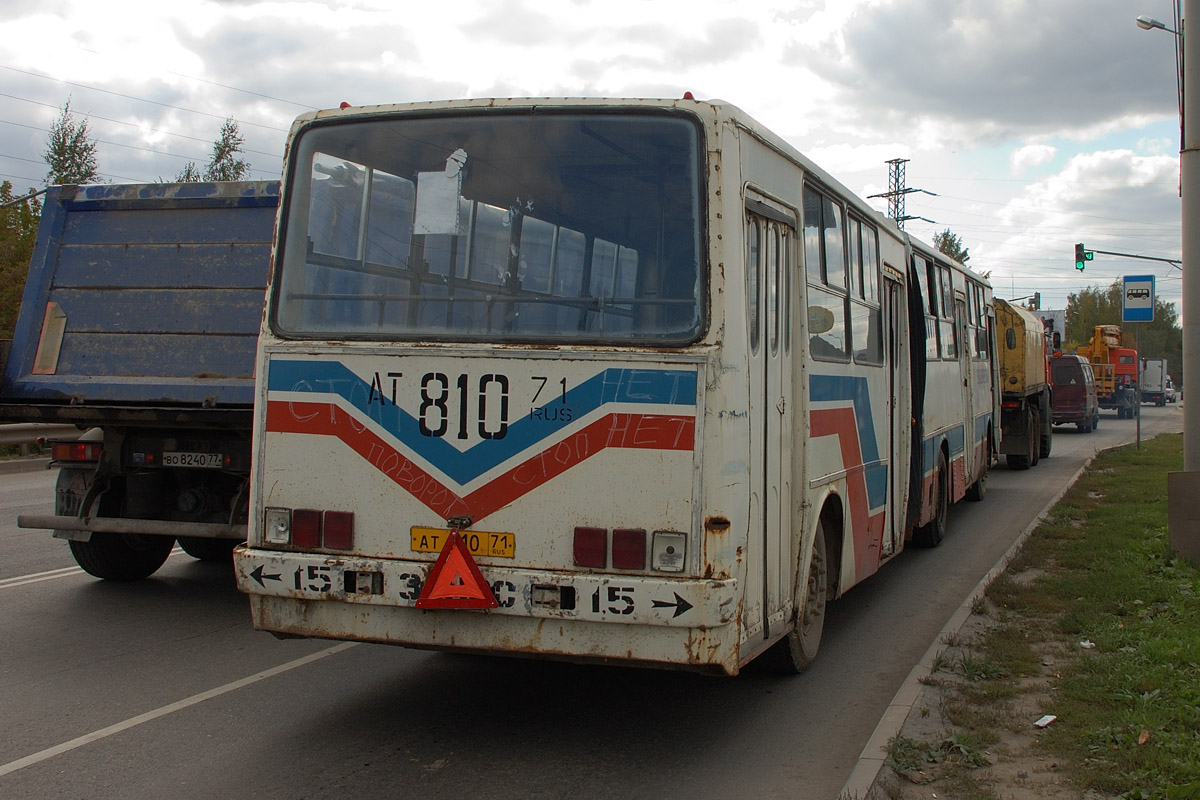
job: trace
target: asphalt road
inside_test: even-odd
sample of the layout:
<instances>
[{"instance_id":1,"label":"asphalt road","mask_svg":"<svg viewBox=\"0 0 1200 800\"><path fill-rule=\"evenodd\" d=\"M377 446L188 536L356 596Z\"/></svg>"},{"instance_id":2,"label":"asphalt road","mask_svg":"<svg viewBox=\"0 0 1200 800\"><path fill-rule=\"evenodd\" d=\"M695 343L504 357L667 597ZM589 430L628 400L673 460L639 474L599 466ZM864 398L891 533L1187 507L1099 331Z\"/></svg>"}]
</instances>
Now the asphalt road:
<instances>
[{"instance_id":1,"label":"asphalt road","mask_svg":"<svg viewBox=\"0 0 1200 800\"><path fill-rule=\"evenodd\" d=\"M278 640L251 630L246 600L234 587L231 569L176 554L151 580L125 585L98 581L75 569L65 543L14 526L17 514L51 512L54 474L45 472L0 475L0 797L326 798L334 796L448 798L724 798L749 796L830 800L836 796L894 693L961 601L1095 451L1134 439L1135 423L1106 414L1095 434L1059 428L1051 457L1028 471L994 470L984 502L955 505L942 547L906 552L832 606L819 661L802 676L782 677L752 667L734 680L654 671L440 654L370 645ZM1183 428L1179 407L1143 407L1143 437Z\"/></svg>"}]
</instances>

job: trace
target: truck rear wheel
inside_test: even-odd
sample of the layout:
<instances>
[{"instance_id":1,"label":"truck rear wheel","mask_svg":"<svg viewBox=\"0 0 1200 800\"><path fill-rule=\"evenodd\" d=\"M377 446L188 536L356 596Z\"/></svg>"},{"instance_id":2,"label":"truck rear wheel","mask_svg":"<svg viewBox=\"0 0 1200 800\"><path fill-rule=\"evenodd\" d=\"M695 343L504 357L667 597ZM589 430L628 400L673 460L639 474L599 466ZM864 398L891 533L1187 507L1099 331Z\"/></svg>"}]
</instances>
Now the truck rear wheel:
<instances>
[{"instance_id":1,"label":"truck rear wheel","mask_svg":"<svg viewBox=\"0 0 1200 800\"><path fill-rule=\"evenodd\" d=\"M239 542L229 539L219 539L200 537L180 536L177 541L181 548L190 556L199 560L209 562L227 562L231 560L232 551Z\"/></svg>"},{"instance_id":2,"label":"truck rear wheel","mask_svg":"<svg viewBox=\"0 0 1200 800\"><path fill-rule=\"evenodd\" d=\"M72 556L85 572L102 579L120 581L132 581L144 579L158 570L167 559L174 545L174 538L169 536L105 533L93 533L89 541L69 541Z\"/></svg>"}]
</instances>

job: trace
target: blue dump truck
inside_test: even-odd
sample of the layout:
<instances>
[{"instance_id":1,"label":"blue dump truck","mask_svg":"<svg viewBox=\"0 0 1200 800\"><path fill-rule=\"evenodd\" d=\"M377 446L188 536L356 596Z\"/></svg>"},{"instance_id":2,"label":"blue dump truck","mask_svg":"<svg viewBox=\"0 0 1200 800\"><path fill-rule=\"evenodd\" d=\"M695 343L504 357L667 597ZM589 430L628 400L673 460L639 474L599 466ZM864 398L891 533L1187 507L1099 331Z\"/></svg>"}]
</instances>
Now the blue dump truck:
<instances>
[{"instance_id":1,"label":"blue dump truck","mask_svg":"<svg viewBox=\"0 0 1200 800\"><path fill-rule=\"evenodd\" d=\"M191 556L206 560L229 559L233 546L245 538L250 471L255 352L262 313L279 192L278 181L52 187L47 196L12 341L0 346L0 422L75 424L82 432L77 440L50 443L53 466L59 467L54 515L21 515L17 522L23 528L44 528L67 540L77 563L91 575L110 580L139 580L156 572L177 542Z\"/></svg>"}]
</instances>

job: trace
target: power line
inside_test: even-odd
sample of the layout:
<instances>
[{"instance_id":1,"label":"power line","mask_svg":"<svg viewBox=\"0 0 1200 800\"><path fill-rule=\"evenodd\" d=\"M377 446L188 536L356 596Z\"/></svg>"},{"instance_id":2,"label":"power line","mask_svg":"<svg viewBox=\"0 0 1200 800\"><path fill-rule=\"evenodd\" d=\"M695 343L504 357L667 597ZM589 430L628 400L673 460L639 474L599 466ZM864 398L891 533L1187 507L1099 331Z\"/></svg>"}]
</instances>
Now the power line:
<instances>
[{"instance_id":1,"label":"power line","mask_svg":"<svg viewBox=\"0 0 1200 800\"><path fill-rule=\"evenodd\" d=\"M84 115L88 120L96 119L134 128L143 132L149 132L178 137L207 144L211 144L210 140L165 130L147 127L126 121L113 119L95 114L89 113ZM4 97L59 110L58 106L1 92L0 97ZM248 149L243 149L242 152L265 156L277 159L283 158L280 154ZM43 132L45 128L0 119L0 122Z\"/></svg>"},{"instance_id":2,"label":"power line","mask_svg":"<svg viewBox=\"0 0 1200 800\"><path fill-rule=\"evenodd\" d=\"M78 83L67 81L1 64L0 68L17 73L50 81L69 86L155 105L162 107L222 120L228 118L224 116L173 105L157 101ZM286 133L287 129L241 120L235 120L240 125L256 127L277 132Z\"/></svg>"}]
</instances>

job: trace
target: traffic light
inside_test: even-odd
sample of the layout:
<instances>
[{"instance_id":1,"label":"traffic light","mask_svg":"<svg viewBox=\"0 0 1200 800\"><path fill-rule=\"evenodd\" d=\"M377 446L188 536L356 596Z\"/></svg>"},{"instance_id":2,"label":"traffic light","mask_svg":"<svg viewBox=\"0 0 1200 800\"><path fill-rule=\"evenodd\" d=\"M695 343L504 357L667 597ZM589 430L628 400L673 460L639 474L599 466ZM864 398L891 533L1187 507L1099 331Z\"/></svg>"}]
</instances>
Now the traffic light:
<instances>
[{"instance_id":1,"label":"traffic light","mask_svg":"<svg viewBox=\"0 0 1200 800\"><path fill-rule=\"evenodd\" d=\"M1077 270L1084 271L1087 261L1093 260L1094 254L1092 251L1087 251L1083 243L1075 243L1075 265Z\"/></svg>"},{"instance_id":2,"label":"traffic light","mask_svg":"<svg viewBox=\"0 0 1200 800\"><path fill-rule=\"evenodd\" d=\"M1035 292L1032 297L1031 305L1033 310L1040 310L1040 303L1041 299L1040 292Z\"/></svg>"}]
</instances>

